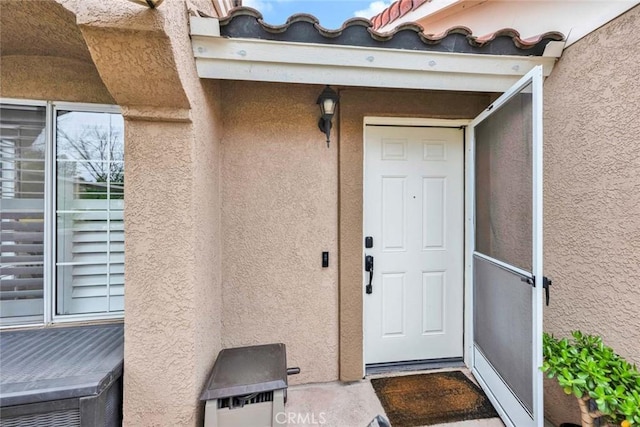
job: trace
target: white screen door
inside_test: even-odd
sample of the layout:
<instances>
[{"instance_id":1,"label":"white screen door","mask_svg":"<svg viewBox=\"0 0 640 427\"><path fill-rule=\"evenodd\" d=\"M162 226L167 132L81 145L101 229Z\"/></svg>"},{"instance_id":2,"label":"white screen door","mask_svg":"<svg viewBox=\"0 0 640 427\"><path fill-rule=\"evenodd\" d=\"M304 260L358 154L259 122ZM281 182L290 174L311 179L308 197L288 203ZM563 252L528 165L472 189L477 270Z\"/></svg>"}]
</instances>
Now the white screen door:
<instances>
[{"instance_id":1,"label":"white screen door","mask_svg":"<svg viewBox=\"0 0 640 427\"><path fill-rule=\"evenodd\" d=\"M363 254L372 260L373 271L365 273L365 290L371 281L371 286L364 294L365 316L365 362L369 364L451 358L461 358L463 354L463 322L464 166L463 130L459 128L388 126L367 125L365 133L364 232L372 241Z\"/></svg>"},{"instance_id":2,"label":"white screen door","mask_svg":"<svg viewBox=\"0 0 640 427\"><path fill-rule=\"evenodd\" d=\"M505 424L518 427L543 426L543 404L542 375L539 369L542 362L542 312L543 306L542 240L542 68L537 66L469 125L471 157L469 163L474 214L472 265L473 323L473 372L498 410Z\"/></svg>"}]
</instances>

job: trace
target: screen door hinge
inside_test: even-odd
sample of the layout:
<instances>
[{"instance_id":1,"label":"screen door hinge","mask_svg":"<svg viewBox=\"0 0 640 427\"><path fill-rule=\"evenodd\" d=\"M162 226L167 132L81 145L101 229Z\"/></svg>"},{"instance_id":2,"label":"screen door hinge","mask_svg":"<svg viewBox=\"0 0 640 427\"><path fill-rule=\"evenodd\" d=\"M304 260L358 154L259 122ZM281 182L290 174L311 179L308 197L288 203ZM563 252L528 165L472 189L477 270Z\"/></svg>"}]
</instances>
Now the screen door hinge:
<instances>
[{"instance_id":1,"label":"screen door hinge","mask_svg":"<svg viewBox=\"0 0 640 427\"><path fill-rule=\"evenodd\" d=\"M545 276L543 276L543 288L545 292L545 300L546 306L549 306L550 298L550 287L552 284L552 280L549 279ZM535 275L533 278L525 277L522 278L521 281L525 282L533 286L534 288L536 285L536 280Z\"/></svg>"}]
</instances>

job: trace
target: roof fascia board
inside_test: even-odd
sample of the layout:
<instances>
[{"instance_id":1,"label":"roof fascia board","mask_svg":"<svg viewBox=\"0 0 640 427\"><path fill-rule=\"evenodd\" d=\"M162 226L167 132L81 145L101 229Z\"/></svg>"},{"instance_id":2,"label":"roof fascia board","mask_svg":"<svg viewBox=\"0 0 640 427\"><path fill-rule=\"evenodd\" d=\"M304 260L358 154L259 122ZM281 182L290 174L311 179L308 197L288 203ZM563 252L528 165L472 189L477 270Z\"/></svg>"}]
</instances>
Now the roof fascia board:
<instances>
[{"instance_id":1,"label":"roof fascia board","mask_svg":"<svg viewBox=\"0 0 640 427\"><path fill-rule=\"evenodd\" d=\"M537 65L543 65L545 76L549 75L556 61L555 57L484 55L417 51L336 45L272 41L255 39L227 38L211 35L216 32L202 23L191 24L192 44L199 77L205 78L279 82L318 84L333 84L368 87L476 91L503 91ZM215 25L218 21L209 21L209 25ZM192 20L210 18L193 17Z\"/></svg>"},{"instance_id":2,"label":"roof fascia board","mask_svg":"<svg viewBox=\"0 0 640 427\"><path fill-rule=\"evenodd\" d=\"M209 17L205 18L201 17L190 17L190 34L195 35L202 37L220 37L220 27L218 18Z\"/></svg>"}]
</instances>

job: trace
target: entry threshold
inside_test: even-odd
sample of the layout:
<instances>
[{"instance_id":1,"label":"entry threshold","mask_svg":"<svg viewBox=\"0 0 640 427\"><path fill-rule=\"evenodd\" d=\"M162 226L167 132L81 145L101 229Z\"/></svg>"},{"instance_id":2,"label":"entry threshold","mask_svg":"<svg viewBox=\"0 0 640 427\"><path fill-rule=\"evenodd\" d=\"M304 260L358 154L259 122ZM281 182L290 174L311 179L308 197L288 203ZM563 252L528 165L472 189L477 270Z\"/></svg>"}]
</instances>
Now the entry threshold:
<instances>
[{"instance_id":1,"label":"entry threshold","mask_svg":"<svg viewBox=\"0 0 640 427\"><path fill-rule=\"evenodd\" d=\"M368 364L366 366L366 375L373 375L394 372L401 372L418 371L447 368L464 368L465 366L462 358L445 358L441 359L435 359L395 362Z\"/></svg>"}]
</instances>

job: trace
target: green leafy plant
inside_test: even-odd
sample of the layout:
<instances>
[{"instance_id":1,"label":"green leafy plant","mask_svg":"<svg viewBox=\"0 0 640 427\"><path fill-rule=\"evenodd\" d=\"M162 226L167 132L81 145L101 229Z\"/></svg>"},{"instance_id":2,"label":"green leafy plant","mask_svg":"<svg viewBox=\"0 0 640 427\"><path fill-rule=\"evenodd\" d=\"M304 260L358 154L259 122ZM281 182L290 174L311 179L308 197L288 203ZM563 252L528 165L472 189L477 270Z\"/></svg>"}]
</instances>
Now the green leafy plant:
<instances>
[{"instance_id":1,"label":"green leafy plant","mask_svg":"<svg viewBox=\"0 0 640 427\"><path fill-rule=\"evenodd\" d=\"M593 427L595 419L602 418L607 422L626 427L640 427L640 373L635 365L629 363L602 342L602 337L584 334L575 330L570 338L557 339L552 335L545 333L543 337L543 349L544 361L541 369L550 378L556 378L565 393L576 396L581 411L583 427Z\"/></svg>"}]
</instances>

